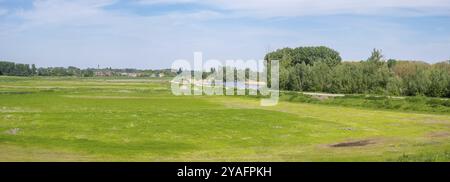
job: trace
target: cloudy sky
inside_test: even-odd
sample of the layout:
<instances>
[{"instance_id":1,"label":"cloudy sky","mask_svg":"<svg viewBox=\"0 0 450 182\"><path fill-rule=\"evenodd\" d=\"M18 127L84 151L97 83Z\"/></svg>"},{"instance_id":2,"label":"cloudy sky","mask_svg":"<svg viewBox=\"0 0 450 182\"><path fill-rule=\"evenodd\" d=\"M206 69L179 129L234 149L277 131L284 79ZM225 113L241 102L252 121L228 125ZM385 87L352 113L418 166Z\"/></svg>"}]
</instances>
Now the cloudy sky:
<instances>
[{"instance_id":1,"label":"cloudy sky","mask_svg":"<svg viewBox=\"0 0 450 182\"><path fill-rule=\"evenodd\" d=\"M97 66L119 68L168 68L175 59L193 60L193 51L202 51L205 59L261 59L267 51L285 47L310 46L324 45L339 51L344 60L357 60L366 59L373 48L382 49L387 58L422 60L431 63L450 59L450 0L258 0L33 0L0 0L0 60L7 60L24 63L34 63L40 66L75 66L84 68Z\"/></svg>"}]
</instances>

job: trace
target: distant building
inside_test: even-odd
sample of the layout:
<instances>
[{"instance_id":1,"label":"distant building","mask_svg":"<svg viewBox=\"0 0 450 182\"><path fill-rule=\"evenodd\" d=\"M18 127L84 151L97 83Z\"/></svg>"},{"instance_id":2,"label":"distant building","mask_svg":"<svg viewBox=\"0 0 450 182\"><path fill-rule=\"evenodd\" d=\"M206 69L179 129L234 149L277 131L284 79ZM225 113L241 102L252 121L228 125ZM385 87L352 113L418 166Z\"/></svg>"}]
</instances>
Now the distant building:
<instances>
[{"instance_id":1,"label":"distant building","mask_svg":"<svg viewBox=\"0 0 450 182\"><path fill-rule=\"evenodd\" d=\"M139 77L143 75L142 73L128 73L125 72L121 73L121 76L134 77Z\"/></svg>"},{"instance_id":2,"label":"distant building","mask_svg":"<svg viewBox=\"0 0 450 182\"><path fill-rule=\"evenodd\" d=\"M108 77L113 76L113 75L112 71L95 71L95 76L102 77Z\"/></svg>"},{"instance_id":3,"label":"distant building","mask_svg":"<svg viewBox=\"0 0 450 182\"><path fill-rule=\"evenodd\" d=\"M160 73L159 72L158 77L160 77L160 78L165 76L165 74L164 73Z\"/></svg>"}]
</instances>

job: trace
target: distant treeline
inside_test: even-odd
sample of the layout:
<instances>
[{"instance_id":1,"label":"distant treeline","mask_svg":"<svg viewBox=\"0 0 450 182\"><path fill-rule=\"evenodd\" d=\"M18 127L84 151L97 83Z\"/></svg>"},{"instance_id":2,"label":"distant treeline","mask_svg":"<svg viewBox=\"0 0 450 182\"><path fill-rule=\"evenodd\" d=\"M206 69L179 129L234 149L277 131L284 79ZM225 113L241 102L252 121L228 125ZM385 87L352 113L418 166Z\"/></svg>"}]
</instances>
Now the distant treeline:
<instances>
[{"instance_id":1,"label":"distant treeline","mask_svg":"<svg viewBox=\"0 0 450 182\"><path fill-rule=\"evenodd\" d=\"M33 64L32 63L31 68L29 64L21 64L10 62L0 61L0 75L22 76L26 76L35 75L37 72L36 66Z\"/></svg>"},{"instance_id":2,"label":"distant treeline","mask_svg":"<svg viewBox=\"0 0 450 182\"><path fill-rule=\"evenodd\" d=\"M113 68L96 69L92 68L82 69L76 67L70 66L66 68L64 67L58 67L38 68L33 64L30 65L4 61L0 61L0 75L13 76L71 76L82 77L105 76L123 76L144 77L153 77L161 75L170 76L176 75L172 73L170 69L156 70L149 70L127 69L111 69Z\"/></svg>"},{"instance_id":3,"label":"distant treeline","mask_svg":"<svg viewBox=\"0 0 450 182\"><path fill-rule=\"evenodd\" d=\"M267 54L265 60L280 60L280 89L284 90L356 94L376 94L414 96L419 95L435 97L450 97L450 61L446 61L438 63L432 64L416 61L400 61L392 59L385 60L380 50L374 49L371 56L366 60L355 62L342 62L338 52L326 47L301 47L297 48L284 48Z\"/></svg>"}]
</instances>

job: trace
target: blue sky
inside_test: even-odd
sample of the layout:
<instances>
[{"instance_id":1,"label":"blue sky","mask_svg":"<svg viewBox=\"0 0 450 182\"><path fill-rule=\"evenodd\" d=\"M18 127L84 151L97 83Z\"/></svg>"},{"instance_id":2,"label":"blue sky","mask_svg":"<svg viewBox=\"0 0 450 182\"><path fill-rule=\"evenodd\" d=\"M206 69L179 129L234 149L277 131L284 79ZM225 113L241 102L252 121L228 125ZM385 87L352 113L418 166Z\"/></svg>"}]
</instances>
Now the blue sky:
<instances>
[{"instance_id":1,"label":"blue sky","mask_svg":"<svg viewBox=\"0 0 450 182\"><path fill-rule=\"evenodd\" d=\"M377 1L363 0L194 0L14 0L0 0L0 60L7 60L44 66L75 66L84 68L97 66L119 68L131 67L138 68L169 68L172 62L177 59L193 60L193 51L202 51L205 59L261 59L267 51L285 47L312 46L324 45L339 51L344 60L357 60L366 59L373 48L382 49L386 58L420 60L432 63L450 59L450 0L381 0Z\"/></svg>"}]
</instances>

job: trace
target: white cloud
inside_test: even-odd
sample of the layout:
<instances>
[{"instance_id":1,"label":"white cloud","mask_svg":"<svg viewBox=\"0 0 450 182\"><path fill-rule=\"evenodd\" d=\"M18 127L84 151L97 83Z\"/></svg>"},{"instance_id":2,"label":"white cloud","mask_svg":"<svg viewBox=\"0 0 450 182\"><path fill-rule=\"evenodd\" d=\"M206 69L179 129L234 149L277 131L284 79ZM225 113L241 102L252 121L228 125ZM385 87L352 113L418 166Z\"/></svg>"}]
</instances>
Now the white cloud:
<instances>
[{"instance_id":1,"label":"white cloud","mask_svg":"<svg viewBox=\"0 0 450 182\"><path fill-rule=\"evenodd\" d=\"M155 4L178 4L191 3L195 3L198 1L194 0L135 0L137 3L142 4L152 5Z\"/></svg>"},{"instance_id":2,"label":"white cloud","mask_svg":"<svg viewBox=\"0 0 450 182\"><path fill-rule=\"evenodd\" d=\"M117 2L117 0L80 0L76 1L60 0L38 0L33 3L33 9L21 10L15 13L24 20L27 26L46 25L67 25L71 26L100 25L118 25L124 23L134 27L149 24L155 25L157 22L165 24L186 24L203 20L206 20L223 17L224 15L218 12L209 10L201 10L190 12L168 12L162 15L146 16L137 15L129 12L117 10L113 11L104 10L104 7L111 5Z\"/></svg>"},{"instance_id":3,"label":"white cloud","mask_svg":"<svg viewBox=\"0 0 450 182\"><path fill-rule=\"evenodd\" d=\"M7 59L33 63L43 66L63 66L72 65L84 67L100 65L116 67L150 67L157 68L168 67L174 59L192 59L192 51L204 51L205 58L228 59L260 59L270 44L272 49L288 46L325 45L334 48L341 52L345 58L364 59L372 48L389 48L390 54L398 57L410 55L421 58L429 57L436 60L448 54L444 51L435 53L433 58L425 52L415 51L424 46L426 42L413 41L416 48L410 48L410 44L403 39L414 40L418 37L411 33L417 30L383 21L375 22L363 18L358 22L354 19L349 22L327 22L333 26L316 25L321 22L315 22L311 25L305 19L313 21L318 19L297 16L329 14L364 14L384 12L384 8L413 8L421 15L432 15L427 9L448 8L444 1L408 1L405 6L405 0L375 2L369 6L366 0L360 0L366 3L353 0L343 1L344 0L321 2L302 0L257 1L253 0L241 1L233 0L223 1L219 0L205 1L190 0L146 1L147 5L142 1L140 6L152 6L156 3L199 3L209 6L220 7L227 12L204 8L193 11L169 11L165 13L151 16L135 14L131 11L117 9L111 10L104 7L114 4L115 0L38 0L33 3L33 8L14 13L10 10L8 14L21 21L0 21L0 45L0 55ZM268 25L249 25L240 21L239 16L262 17L294 16L296 21L289 24L293 27L272 26L271 22L279 20L256 20ZM448 40L435 45L441 47L434 50L443 50L449 46ZM410 49L418 54L407 54ZM395 13L404 15L404 11ZM286 18L288 22L294 18Z\"/></svg>"},{"instance_id":4,"label":"white cloud","mask_svg":"<svg viewBox=\"0 0 450 182\"><path fill-rule=\"evenodd\" d=\"M214 28L206 26L202 23L207 20L219 18L225 15L214 11L204 10L189 12L169 12L165 14L153 16L142 16L125 11L112 11L102 8L115 1L75 1L47 0L49 1L34 1L33 8L22 10L16 15L23 20L18 21L5 27L6 22L0 22L0 42L6 43L0 45L0 55L7 56L3 58L24 62L29 61L44 66L65 66L69 65L82 66L108 65L114 67L141 67L150 66L154 68L169 67L172 61L180 58L191 59L193 51L205 51L205 56L211 56L215 58L224 58L224 55L230 55L228 59L241 54L237 52L250 52L249 48L255 50L254 46L247 45L245 49L237 46L243 39L250 38L257 29L237 30L231 33L228 29ZM265 32L271 32L268 28ZM258 53L252 55L263 55Z\"/></svg>"},{"instance_id":5,"label":"white cloud","mask_svg":"<svg viewBox=\"0 0 450 182\"><path fill-rule=\"evenodd\" d=\"M88 21L90 17L100 16L104 12L100 9L103 7L111 4L115 2L115 0L81 0L77 1L55 0L38 0L33 3L33 9L29 10L23 10L18 12L18 15L28 21L31 21L37 23L53 23L64 22L83 19Z\"/></svg>"},{"instance_id":6,"label":"white cloud","mask_svg":"<svg viewBox=\"0 0 450 182\"><path fill-rule=\"evenodd\" d=\"M443 15L450 15L450 0L379 0L375 1L371 0L211 0L207 1L201 0L138 0L142 4L158 4L189 3L208 5L223 9L235 11L236 13L245 15L263 17L295 16L316 15L356 14L363 15L386 15L409 16Z\"/></svg>"},{"instance_id":7,"label":"white cloud","mask_svg":"<svg viewBox=\"0 0 450 182\"><path fill-rule=\"evenodd\" d=\"M167 19L175 21L193 21L224 18L236 18L241 16L262 17L290 17L314 15L357 14L364 15L415 16L438 15L450 15L450 0L381 0L377 1L367 0L263 0L211 0L207 1L201 0L136 0L136 2L142 6L150 6L156 4L190 3L206 5L232 12L222 13L206 8L192 12L166 12L166 14L155 16L152 18ZM84 24L96 21L96 19L110 19L137 16L128 14L124 15L117 12L113 13L103 9L104 7L118 2L118 0L79 0L75 1L59 0L37 0L33 2L33 9L20 11L19 10L18 15L28 21L36 24L55 23L68 23L81 22ZM0 16L9 12L6 10L0 9Z\"/></svg>"}]
</instances>

